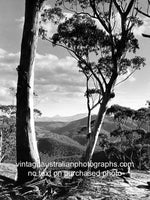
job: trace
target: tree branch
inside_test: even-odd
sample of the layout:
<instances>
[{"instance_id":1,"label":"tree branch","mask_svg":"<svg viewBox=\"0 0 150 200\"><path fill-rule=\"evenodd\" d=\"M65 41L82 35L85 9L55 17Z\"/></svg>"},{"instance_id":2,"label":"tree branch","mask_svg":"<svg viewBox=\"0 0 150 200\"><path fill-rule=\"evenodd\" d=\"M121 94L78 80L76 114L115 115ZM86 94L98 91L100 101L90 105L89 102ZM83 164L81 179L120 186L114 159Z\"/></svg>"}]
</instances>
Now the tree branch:
<instances>
[{"instance_id":1,"label":"tree branch","mask_svg":"<svg viewBox=\"0 0 150 200\"><path fill-rule=\"evenodd\" d=\"M97 19L97 18L90 14L91 13L83 12L74 12L75 14L82 15L87 15L92 18Z\"/></svg>"},{"instance_id":2,"label":"tree branch","mask_svg":"<svg viewBox=\"0 0 150 200\"><path fill-rule=\"evenodd\" d=\"M130 76L131 78L131 75L138 69L133 70L125 79L124 79L115 85L116 86L122 83L128 79Z\"/></svg>"},{"instance_id":3,"label":"tree branch","mask_svg":"<svg viewBox=\"0 0 150 200\"><path fill-rule=\"evenodd\" d=\"M74 51L71 49L63 45L57 43L57 44L54 45L62 47L64 48L69 51L70 51L74 54L76 55ZM53 41L52 40L45 37L43 39L53 44ZM76 59L73 55L72 56Z\"/></svg>"},{"instance_id":4,"label":"tree branch","mask_svg":"<svg viewBox=\"0 0 150 200\"><path fill-rule=\"evenodd\" d=\"M102 93L103 94L104 93L104 89L102 84L98 77L97 76L94 72L90 65L91 64L89 64L81 57L73 50L63 45L57 43L56 45L62 47L71 52L77 57L77 59L81 61L88 67L92 74L98 82L100 86ZM52 40L45 37L43 39L52 43L53 45L53 41Z\"/></svg>"},{"instance_id":5,"label":"tree branch","mask_svg":"<svg viewBox=\"0 0 150 200\"><path fill-rule=\"evenodd\" d=\"M111 14L112 4L112 0L111 1L109 7L109 22L111 18Z\"/></svg>"},{"instance_id":6,"label":"tree branch","mask_svg":"<svg viewBox=\"0 0 150 200\"><path fill-rule=\"evenodd\" d=\"M130 12L132 8L135 1L136 0L131 0L126 10L125 15L125 16L129 16L128 15Z\"/></svg>"},{"instance_id":7,"label":"tree branch","mask_svg":"<svg viewBox=\"0 0 150 200\"><path fill-rule=\"evenodd\" d=\"M83 62L87 67L88 65L88 67L92 74L95 78L99 84L100 88L102 92L102 94L104 94L104 90L103 86L101 82L97 76L94 72L91 66L89 66L91 65L87 63L83 58L76 54L75 54L78 58L79 60Z\"/></svg>"},{"instance_id":8,"label":"tree branch","mask_svg":"<svg viewBox=\"0 0 150 200\"><path fill-rule=\"evenodd\" d=\"M147 14L137 8L135 8L139 13L149 18L150 18L150 15Z\"/></svg>"},{"instance_id":9,"label":"tree branch","mask_svg":"<svg viewBox=\"0 0 150 200\"><path fill-rule=\"evenodd\" d=\"M98 19L92 15L91 14L87 12L83 12L82 10L82 12L78 12L68 8L68 6L67 8L64 2L63 0L63 4L64 8L65 9L70 12L78 15L88 15L90 17L96 19L94 18Z\"/></svg>"},{"instance_id":10,"label":"tree branch","mask_svg":"<svg viewBox=\"0 0 150 200\"><path fill-rule=\"evenodd\" d=\"M92 111L99 103L100 105L100 103L102 99L102 98L98 100L97 103L94 104L91 109Z\"/></svg>"},{"instance_id":11,"label":"tree branch","mask_svg":"<svg viewBox=\"0 0 150 200\"><path fill-rule=\"evenodd\" d=\"M94 13L94 16L95 14L97 18L100 22L106 31L109 33L109 30L105 22L104 21L100 16L96 9L95 2L94 0L90 0L90 5Z\"/></svg>"},{"instance_id":12,"label":"tree branch","mask_svg":"<svg viewBox=\"0 0 150 200\"><path fill-rule=\"evenodd\" d=\"M143 38L144 37L150 38L150 35L146 34L142 34Z\"/></svg>"},{"instance_id":13,"label":"tree branch","mask_svg":"<svg viewBox=\"0 0 150 200\"><path fill-rule=\"evenodd\" d=\"M115 5L117 9L121 16L123 13L119 5L116 1L117 0L114 0L114 5Z\"/></svg>"},{"instance_id":14,"label":"tree branch","mask_svg":"<svg viewBox=\"0 0 150 200\"><path fill-rule=\"evenodd\" d=\"M100 69L98 67L98 71L101 76L103 81L106 87L107 84L105 79Z\"/></svg>"}]
</instances>

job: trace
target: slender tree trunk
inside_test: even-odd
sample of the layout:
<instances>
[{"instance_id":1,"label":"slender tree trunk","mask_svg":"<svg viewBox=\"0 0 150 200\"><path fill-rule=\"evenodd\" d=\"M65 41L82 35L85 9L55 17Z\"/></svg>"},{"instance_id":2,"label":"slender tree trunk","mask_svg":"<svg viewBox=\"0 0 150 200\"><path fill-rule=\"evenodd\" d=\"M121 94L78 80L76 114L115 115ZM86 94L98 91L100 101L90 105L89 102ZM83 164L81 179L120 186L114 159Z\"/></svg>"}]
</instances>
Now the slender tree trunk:
<instances>
[{"instance_id":1,"label":"slender tree trunk","mask_svg":"<svg viewBox=\"0 0 150 200\"><path fill-rule=\"evenodd\" d=\"M94 130L93 131L89 139L88 143L84 157L84 161L86 162L90 161L94 152L97 142L98 138L101 128L105 115L107 108L107 104L109 100L109 96L108 98L106 94L106 98L105 96L101 104L97 117L95 124Z\"/></svg>"},{"instance_id":2,"label":"slender tree trunk","mask_svg":"<svg viewBox=\"0 0 150 200\"><path fill-rule=\"evenodd\" d=\"M26 0L25 7L25 19L23 33L21 48L20 64L18 67L18 73L17 96L17 101L16 124L16 128L17 162L18 165L17 170L17 180L20 184L33 179L33 176L29 175L29 172L34 172L38 173L40 162L37 146L34 123L33 102L33 97L34 75L34 64L37 45L39 25L40 9L43 1L39 0Z\"/></svg>"},{"instance_id":3,"label":"slender tree trunk","mask_svg":"<svg viewBox=\"0 0 150 200\"><path fill-rule=\"evenodd\" d=\"M91 133L91 116L92 118L91 114L91 110L89 110L88 113L88 124L87 122L88 130L88 135L92 134Z\"/></svg>"},{"instance_id":4,"label":"slender tree trunk","mask_svg":"<svg viewBox=\"0 0 150 200\"><path fill-rule=\"evenodd\" d=\"M91 132L91 110L92 110L90 106L90 102L89 89L89 78L90 77L86 76L86 84L87 98L87 107L88 111L87 126L87 138L89 139Z\"/></svg>"},{"instance_id":5,"label":"slender tree trunk","mask_svg":"<svg viewBox=\"0 0 150 200\"><path fill-rule=\"evenodd\" d=\"M91 133L91 114L90 101L89 96L87 96L87 104L88 112L87 125L87 137L89 140Z\"/></svg>"}]
</instances>

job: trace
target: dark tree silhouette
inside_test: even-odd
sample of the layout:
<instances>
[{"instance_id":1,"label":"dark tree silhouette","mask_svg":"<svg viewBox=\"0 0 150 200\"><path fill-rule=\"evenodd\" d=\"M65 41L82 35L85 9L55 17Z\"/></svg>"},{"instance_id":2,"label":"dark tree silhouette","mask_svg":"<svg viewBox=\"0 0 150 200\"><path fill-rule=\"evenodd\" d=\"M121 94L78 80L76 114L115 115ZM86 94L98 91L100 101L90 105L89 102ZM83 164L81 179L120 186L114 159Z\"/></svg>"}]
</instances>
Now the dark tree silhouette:
<instances>
[{"instance_id":1,"label":"dark tree silhouette","mask_svg":"<svg viewBox=\"0 0 150 200\"><path fill-rule=\"evenodd\" d=\"M139 48L137 39L134 36L132 30L135 25L141 25L141 21L137 17L137 13L135 9L135 0L128 1L104 0L100 1L90 0L80 1L82 0L57 0L57 6L61 6L70 12L74 12L74 15L70 18L65 20L65 22L61 23L58 27L57 33L50 38L43 34L43 38L51 42L56 45L66 48L77 61L81 71L87 71L97 82L101 97L99 102L100 106L91 137L89 139L86 151L84 157L85 161L89 161L93 154L101 128L106 111L108 102L115 96L114 89L117 79L120 75L127 74L129 68L131 70L131 74L144 65L144 59L140 57L136 56L133 58L129 58L125 55L129 52L135 53L137 48ZM119 16L120 24L116 22L118 13Z\"/></svg>"}]
</instances>

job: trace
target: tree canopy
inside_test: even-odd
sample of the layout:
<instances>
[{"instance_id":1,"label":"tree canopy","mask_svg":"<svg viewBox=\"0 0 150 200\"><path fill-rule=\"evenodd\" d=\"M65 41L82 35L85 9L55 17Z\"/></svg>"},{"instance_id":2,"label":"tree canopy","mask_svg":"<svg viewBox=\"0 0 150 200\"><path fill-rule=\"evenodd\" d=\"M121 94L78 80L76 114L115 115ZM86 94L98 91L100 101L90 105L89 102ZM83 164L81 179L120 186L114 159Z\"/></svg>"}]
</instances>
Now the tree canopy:
<instances>
[{"instance_id":1,"label":"tree canopy","mask_svg":"<svg viewBox=\"0 0 150 200\"><path fill-rule=\"evenodd\" d=\"M57 32L50 39L46 33L47 32L42 31L42 37L47 40L53 43L54 47L56 45L63 47L68 50L71 55L77 60L79 70L88 77L92 77L98 85L99 97L100 101L99 102L100 107L95 126L93 136L87 148L93 149L94 150L97 138L107 107L109 100L115 96L114 90L118 77L126 74L128 77L138 69L145 65L145 58L135 55L134 54L139 47L138 41L135 37L133 31L133 27L142 25L142 21L138 18L136 9L135 8L137 1L135 0L128 1L128 0L123 1L101 0L57 0L55 9L58 10L58 8L62 9L62 13L65 10L73 15L69 18L65 17L62 21L59 22ZM48 20L50 19L51 13L54 13L54 10L50 9L44 12ZM90 155L91 158L92 153L86 153ZM91 152L91 150L87 150L86 152ZM59 17L60 15L60 9L59 11Z\"/></svg>"}]
</instances>

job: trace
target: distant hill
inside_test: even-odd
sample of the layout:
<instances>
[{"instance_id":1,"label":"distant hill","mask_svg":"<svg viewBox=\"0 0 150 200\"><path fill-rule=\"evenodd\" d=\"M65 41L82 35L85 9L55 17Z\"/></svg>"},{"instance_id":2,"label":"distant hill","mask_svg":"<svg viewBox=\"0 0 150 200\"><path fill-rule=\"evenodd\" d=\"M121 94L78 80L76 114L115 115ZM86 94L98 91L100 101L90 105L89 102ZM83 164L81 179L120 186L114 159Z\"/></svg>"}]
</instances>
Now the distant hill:
<instances>
[{"instance_id":1,"label":"distant hill","mask_svg":"<svg viewBox=\"0 0 150 200\"><path fill-rule=\"evenodd\" d=\"M70 122L36 122L36 130L38 138L39 150L42 154L47 154L49 157L58 156L60 155L60 157L75 155L81 155L84 150L87 143L87 137L86 139L87 129L86 130L87 122L87 117L83 117L85 118L80 119ZM103 123L101 131L101 133L105 133L109 136L111 132L117 128L112 116L106 116ZM129 129L135 128L135 126L132 122L128 121L124 126L124 128ZM92 118L93 124L96 118L96 115L93 115ZM99 147L97 144L97 149L98 151ZM110 139L113 140L113 138Z\"/></svg>"},{"instance_id":2,"label":"distant hill","mask_svg":"<svg viewBox=\"0 0 150 200\"><path fill-rule=\"evenodd\" d=\"M78 142L78 144L85 146L87 142L86 133L87 135L86 125L87 127L87 117L84 117L84 118L73 121L68 123L69 122L36 122L36 130L38 137L44 138L42 137L52 138L51 136L52 132L63 137L71 138L73 141ZM108 134L110 134L108 133L116 128L116 127L112 118L110 118L106 117L103 124L102 128L102 132ZM93 115L92 117L92 121L95 121L96 117L96 115Z\"/></svg>"},{"instance_id":3,"label":"distant hill","mask_svg":"<svg viewBox=\"0 0 150 200\"><path fill-rule=\"evenodd\" d=\"M49 132L54 130L54 129L63 127L63 126L67 125L67 122L56 122L40 121L36 121L35 124L35 129L37 133L38 138L39 137L42 137L46 135L44 134L49 134Z\"/></svg>"},{"instance_id":4,"label":"distant hill","mask_svg":"<svg viewBox=\"0 0 150 200\"><path fill-rule=\"evenodd\" d=\"M59 135L63 135L67 136L72 139L76 141L80 144L84 146L87 144L87 137L86 139L87 132L87 128L86 130L87 124L87 117L84 117L84 118L77 120L71 122L66 124L65 126L59 127L53 129L53 132L59 134ZM101 132L108 134L109 134L110 131L115 129L116 127L112 118L109 119L105 118L102 128ZM92 121L94 122L96 118L96 115L93 115L92 117Z\"/></svg>"},{"instance_id":5,"label":"distant hill","mask_svg":"<svg viewBox=\"0 0 150 200\"><path fill-rule=\"evenodd\" d=\"M87 126L87 117L77 120L73 121L69 123L64 126L56 128L53 130L54 132L65 135L71 135L76 133L76 134L78 133L79 134L83 132L83 130L85 130ZM113 117L106 115L103 123L101 132L109 133L116 129L117 127L115 122L114 121ZM132 123L134 122L127 121L125 125L124 124L124 128L128 129L135 128L135 124ZM93 124L96 118L96 115L93 115L92 118Z\"/></svg>"},{"instance_id":6,"label":"distant hill","mask_svg":"<svg viewBox=\"0 0 150 200\"><path fill-rule=\"evenodd\" d=\"M71 135L69 136L79 133L82 128L86 128L87 124L87 117L84 117L84 118L73 121L69 123L64 126L56 128L53 130L56 134L57 133L65 135ZM93 115L92 118L92 120L95 120L96 116L97 115Z\"/></svg>"},{"instance_id":7,"label":"distant hill","mask_svg":"<svg viewBox=\"0 0 150 200\"><path fill-rule=\"evenodd\" d=\"M83 114L78 114L71 116L65 116L67 117L58 115L51 117L41 117L37 119L36 120L36 121L47 122L69 122L84 118L85 117L88 115L85 113L81 113Z\"/></svg>"},{"instance_id":8,"label":"distant hill","mask_svg":"<svg viewBox=\"0 0 150 200\"><path fill-rule=\"evenodd\" d=\"M87 133L87 128L86 130L87 124L87 117L82 119L74 121L73 121L69 123L62 127L60 127L53 129L53 132L63 135L66 135L71 138L77 141L82 145L86 145L87 141L86 135ZM109 135L110 133L111 132L117 128L116 124L113 119L113 117L109 116L106 115L104 121L102 125L101 133L103 133ZM133 122L128 121L124 126L125 129L131 129L135 128L135 124L134 126ZM92 118L93 124L96 118L96 115L93 115Z\"/></svg>"},{"instance_id":9,"label":"distant hill","mask_svg":"<svg viewBox=\"0 0 150 200\"><path fill-rule=\"evenodd\" d=\"M55 133L50 133L44 137L38 139L38 148L43 161L49 162L48 161L49 158L51 161L51 158L56 157L54 158L61 157L74 156L76 155L81 156L85 148L76 141L66 136L57 134ZM46 160L45 158L46 155Z\"/></svg>"}]
</instances>

